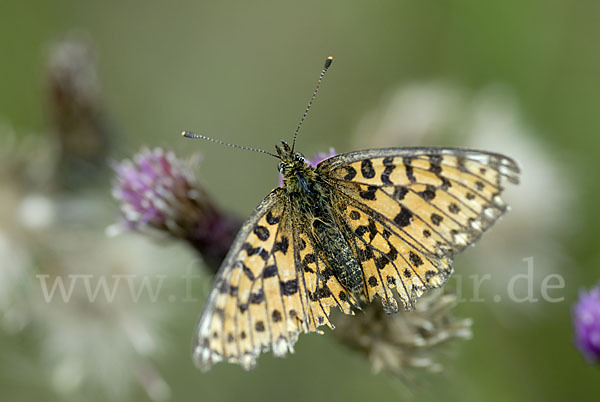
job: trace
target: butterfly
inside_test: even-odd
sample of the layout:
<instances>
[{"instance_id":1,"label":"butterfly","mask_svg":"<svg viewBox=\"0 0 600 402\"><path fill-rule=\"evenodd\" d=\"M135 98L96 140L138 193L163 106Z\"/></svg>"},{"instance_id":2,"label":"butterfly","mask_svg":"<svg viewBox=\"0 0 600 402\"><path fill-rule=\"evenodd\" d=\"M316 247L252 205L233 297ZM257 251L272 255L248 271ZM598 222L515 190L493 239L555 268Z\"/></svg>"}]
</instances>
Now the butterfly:
<instances>
[{"instance_id":1,"label":"butterfly","mask_svg":"<svg viewBox=\"0 0 600 402\"><path fill-rule=\"evenodd\" d=\"M398 299L404 310L410 311L419 297L427 290L444 285L453 271L452 256L477 240L508 208L501 198L504 181L518 183L519 168L513 159L495 153L459 148L397 148L371 149L335 155L312 167L294 149L298 130L314 99L324 74L332 63L328 58L312 97L296 131L292 146L284 142L276 148L283 184L268 194L241 228L217 275L195 335L194 358L200 369L208 369L220 360L239 364L246 369L253 368L260 353L271 349L277 357L291 352L300 333L321 332L320 326L335 327L329 318L333 307L352 315L377 297L387 313L398 312ZM185 131L185 137L209 138Z\"/></svg>"}]
</instances>

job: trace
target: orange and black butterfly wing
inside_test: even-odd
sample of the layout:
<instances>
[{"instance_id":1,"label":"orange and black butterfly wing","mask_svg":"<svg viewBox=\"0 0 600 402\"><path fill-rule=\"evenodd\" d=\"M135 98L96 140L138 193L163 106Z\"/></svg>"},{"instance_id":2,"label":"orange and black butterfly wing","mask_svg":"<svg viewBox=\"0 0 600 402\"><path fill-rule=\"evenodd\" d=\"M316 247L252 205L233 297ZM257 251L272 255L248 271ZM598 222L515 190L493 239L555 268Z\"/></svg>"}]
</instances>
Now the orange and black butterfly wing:
<instances>
[{"instance_id":1,"label":"orange and black butterfly wing","mask_svg":"<svg viewBox=\"0 0 600 402\"><path fill-rule=\"evenodd\" d=\"M415 301L426 289L444 285L452 271L452 255L472 243L508 209L501 198L502 181L518 182L518 166L511 159L498 154L463 149L407 148L369 150L337 155L322 162L317 169L330 187L339 225L350 233L351 245L362 264L365 287L363 293L370 302L377 293L388 311L395 311L397 307L391 289L396 289L406 309L412 309Z\"/></svg>"},{"instance_id":2,"label":"orange and black butterfly wing","mask_svg":"<svg viewBox=\"0 0 600 402\"><path fill-rule=\"evenodd\" d=\"M208 369L212 364L223 360L238 363L247 368L251 368L255 363L256 356L264 349L270 348L277 344L280 336L287 341L281 343L281 354L285 353L289 340L298 329L292 322L283 319L283 312L278 308L282 301L282 292L278 274L286 276L294 272L294 265L288 266L281 274L275 265L277 248L284 248L276 245L276 239L280 238L281 222L286 212L279 193L276 189L266 197L240 231L218 273L207 303L198 325L194 353L197 364L203 369Z\"/></svg>"},{"instance_id":3,"label":"orange and black butterfly wing","mask_svg":"<svg viewBox=\"0 0 600 402\"><path fill-rule=\"evenodd\" d=\"M282 189L276 189L258 206L251 217L243 226L218 273L204 312L199 321L194 350L195 359L200 368L207 369L216 362L227 361L241 364L245 369L253 368L261 351L272 349L275 355L280 356L293 351L293 346L300 332L319 332L318 327L324 324L334 327L328 318L332 307L338 307L347 313L352 313L352 297L343 293L343 288L328 268L321 254L314 245L309 234L303 230L304 221L300 215L289 210L291 204L287 202Z\"/></svg>"}]
</instances>

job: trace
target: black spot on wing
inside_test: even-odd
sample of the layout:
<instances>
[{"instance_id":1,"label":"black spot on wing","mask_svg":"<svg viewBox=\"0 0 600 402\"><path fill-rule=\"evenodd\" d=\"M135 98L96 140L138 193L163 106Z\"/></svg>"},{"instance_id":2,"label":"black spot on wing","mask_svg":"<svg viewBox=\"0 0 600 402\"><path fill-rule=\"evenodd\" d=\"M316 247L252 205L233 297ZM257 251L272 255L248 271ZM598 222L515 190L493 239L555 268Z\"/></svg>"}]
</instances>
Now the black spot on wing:
<instances>
[{"instance_id":1,"label":"black spot on wing","mask_svg":"<svg viewBox=\"0 0 600 402\"><path fill-rule=\"evenodd\" d=\"M460 212L460 207L454 202L450 204L448 208L449 212L456 214Z\"/></svg>"},{"instance_id":2,"label":"black spot on wing","mask_svg":"<svg viewBox=\"0 0 600 402\"><path fill-rule=\"evenodd\" d=\"M344 166L345 171L346 169L346 175L342 178L345 180L349 181L353 179L355 177L357 173L355 169L351 166Z\"/></svg>"},{"instance_id":3,"label":"black spot on wing","mask_svg":"<svg viewBox=\"0 0 600 402\"><path fill-rule=\"evenodd\" d=\"M261 289L256 292L250 294L249 301L249 303L254 304L261 304L265 299L264 289Z\"/></svg>"},{"instance_id":4,"label":"black spot on wing","mask_svg":"<svg viewBox=\"0 0 600 402\"><path fill-rule=\"evenodd\" d=\"M280 311L278 310L274 310L272 313L272 321L276 323L281 321L282 319L282 315Z\"/></svg>"},{"instance_id":5,"label":"black spot on wing","mask_svg":"<svg viewBox=\"0 0 600 402\"><path fill-rule=\"evenodd\" d=\"M412 264L417 267L423 264L423 261L420 256L415 253L411 250L410 252L409 250L409 258Z\"/></svg>"},{"instance_id":6,"label":"black spot on wing","mask_svg":"<svg viewBox=\"0 0 600 402\"><path fill-rule=\"evenodd\" d=\"M280 222L280 217L277 217L272 214L272 211L267 211L269 212L266 215L267 224L268 222L270 225L274 225Z\"/></svg>"},{"instance_id":7,"label":"black spot on wing","mask_svg":"<svg viewBox=\"0 0 600 402\"><path fill-rule=\"evenodd\" d=\"M360 191L359 194L361 198L368 200L375 200L376 198L375 194L377 190L377 187L375 186L368 186L367 190L365 191Z\"/></svg>"},{"instance_id":8,"label":"black spot on wing","mask_svg":"<svg viewBox=\"0 0 600 402\"><path fill-rule=\"evenodd\" d=\"M381 255L381 256L375 258L375 263L376 267L380 270L384 269L389 262L389 260L385 255Z\"/></svg>"},{"instance_id":9,"label":"black spot on wing","mask_svg":"<svg viewBox=\"0 0 600 402\"><path fill-rule=\"evenodd\" d=\"M381 180L384 185L393 185L393 183L390 179L391 174L395 168L394 162L393 161L393 157L387 157L383 159L383 164L385 168L381 175Z\"/></svg>"},{"instance_id":10,"label":"black spot on wing","mask_svg":"<svg viewBox=\"0 0 600 402\"><path fill-rule=\"evenodd\" d=\"M302 262L305 265L314 264L316 261L316 257L314 253L308 253L304 258Z\"/></svg>"},{"instance_id":11,"label":"black spot on wing","mask_svg":"<svg viewBox=\"0 0 600 402\"><path fill-rule=\"evenodd\" d=\"M255 277L251 270L245 265L246 264L241 263L243 272L251 282L255 280Z\"/></svg>"},{"instance_id":12,"label":"black spot on wing","mask_svg":"<svg viewBox=\"0 0 600 402\"><path fill-rule=\"evenodd\" d=\"M402 186L394 186L394 191L392 195L392 198L398 201L402 201L406 195L409 191L410 190L406 187Z\"/></svg>"},{"instance_id":13,"label":"black spot on wing","mask_svg":"<svg viewBox=\"0 0 600 402\"><path fill-rule=\"evenodd\" d=\"M432 270L429 270L425 272L425 277L427 282L430 282L433 277L437 275L437 272Z\"/></svg>"},{"instance_id":14,"label":"black spot on wing","mask_svg":"<svg viewBox=\"0 0 600 402\"><path fill-rule=\"evenodd\" d=\"M373 287L377 286L378 282L376 277L374 276L370 276L368 280L368 282L369 286Z\"/></svg>"},{"instance_id":15,"label":"black spot on wing","mask_svg":"<svg viewBox=\"0 0 600 402\"><path fill-rule=\"evenodd\" d=\"M375 171L372 164L371 160L367 159L366 159L361 162L361 172L362 176L366 179L370 179L374 177L375 175Z\"/></svg>"},{"instance_id":16,"label":"black spot on wing","mask_svg":"<svg viewBox=\"0 0 600 402\"><path fill-rule=\"evenodd\" d=\"M262 241L267 241L270 235L270 234L269 230L265 227L260 225L258 225L254 227L253 231L256 236Z\"/></svg>"},{"instance_id":17,"label":"black spot on wing","mask_svg":"<svg viewBox=\"0 0 600 402\"><path fill-rule=\"evenodd\" d=\"M440 175L438 177L442 180L442 184L440 186L441 189L445 191L449 189L448 188L452 187L451 186L451 182L446 178Z\"/></svg>"},{"instance_id":18,"label":"black spot on wing","mask_svg":"<svg viewBox=\"0 0 600 402\"><path fill-rule=\"evenodd\" d=\"M443 217L436 213L432 213L431 216L431 221L434 225L439 226L443 220Z\"/></svg>"},{"instance_id":19,"label":"black spot on wing","mask_svg":"<svg viewBox=\"0 0 600 402\"><path fill-rule=\"evenodd\" d=\"M433 200L435 198L436 194L435 187L431 185L427 185L425 190L421 192L418 193L424 200L429 201Z\"/></svg>"},{"instance_id":20,"label":"black spot on wing","mask_svg":"<svg viewBox=\"0 0 600 402\"><path fill-rule=\"evenodd\" d=\"M407 226L411 223L412 216L413 216L412 212L404 207L401 207L401 209L394 219L394 221L400 228Z\"/></svg>"},{"instance_id":21,"label":"black spot on wing","mask_svg":"<svg viewBox=\"0 0 600 402\"><path fill-rule=\"evenodd\" d=\"M252 256L258 254L259 254L261 258L265 261L268 259L269 253L262 247L255 247L253 248L251 244L246 242L241 246L242 250L245 250L248 256Z\"/></svg>"},{"instance_id":22,"label":"black spot on wing","mask_svg":"<svg viewBox=\"0 0 600 402\"><path fill-rule=\"evenodd\" d=\"M390 176L396 167L396 165L394 165L394 158L388 156L388 157L383 159L383 166L385 166L385 168L381 174L381 182L385 185L393 185L392 181L390 180Z\"/></svg>"},{"instance_id":23,"label":"black spot on wing","mask_svg":"<svg viewBox=\"0 0 600 402\"><path fill-rule=\"evenodd\" d=\"M270 265L265 268L263 272L263 278L268 278L276 276L278 272L277 266L275 265Z\"/></svg>"},{"instance_id":24,"label":"black spot on wing","mask_svg":"<svg viewBox=\"0 0 600 402\"><path fill-rule=\"evenodd\" d=\"M368 231L368 227L363 225L359 225L354 231L354 232L357 236L361 237Z\"/></svg>"},{"instance_id":25,"label":"black spot on wing","mask_svg":"<svg viewBox=\"0 0 600 402\"><path fill-rule=\"evenodd\" d=\"M316 299L321 299L329 297L332 295L330 289L326 286L328 285L322 285L324 286L316 290L314 297L315 295Z\"/></svg>"},{"instance_id":26,"label":"black spot on wing","mask_svg":"<svg viewBox=\"0 0 600 402\"><path fill-rule=\"evenodd\" d=\"M437 155L434 155L430 156L430 166L429 170L433 173L438 176L441 174L442 170L441 166L442 158L441 156Z\"/></svg>"},{"instance_id":27,"label":"black spot on wing","mask_svg":"<svg viewBox=\"0 0 600 402\"><path fill-rule=\"evenodd\" d=\"M378 232L377 229L375 222L373 219L369 218L368 221L368 229L370 234L369 239L370 242L372 242L376 236Z\"/></svg>"},{"instance_id":28,"label":"black spot on wing","mask_svg":"<svg viewBox=\"0 0 600 402\"><path fill-rule=\"evenodd\" d=\"M281 236L281 240L280 241L275 243L273 250L273 252L280 252L286 255L289 247L289 241L287 237L285 236Z\"/></svg>"},{"instance_id":29,"label":"black spot on wing","mask_svg":"<svg viewBox=\"0 0 600 402\"><path fill-rule=\"evenodd\" d=\"M291 279L293 280L284 281L280 281L280 285L282 294L288 296L294 295L294 294L298 292L298 280L296 279Z\"/></svg>"},{"instance_id":30,"label":"black spot on wing","mask_svg":"<svg viewBox=\"0 0 600 402\"><path fill-rule=\"evenodd\" d=\"M405 172L407 177L411 183L417 182L416 181L416 177L414 176L414 172L413 168L411 164L412 162L412 158L408 157L404 157L403 159L403 163L405 167Z\"/></svg>"}]
</instances>

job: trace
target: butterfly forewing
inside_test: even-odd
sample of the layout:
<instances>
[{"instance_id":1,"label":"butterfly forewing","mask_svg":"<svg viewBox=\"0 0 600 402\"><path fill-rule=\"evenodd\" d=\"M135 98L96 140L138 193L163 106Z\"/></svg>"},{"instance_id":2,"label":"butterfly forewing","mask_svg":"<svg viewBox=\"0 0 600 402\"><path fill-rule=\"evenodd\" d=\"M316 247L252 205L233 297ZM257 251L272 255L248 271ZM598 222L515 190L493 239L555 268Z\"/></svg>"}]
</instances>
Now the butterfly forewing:
<instances>
[{"instance_id":1,"label":"butterfly forewing","mask_svg":"<svg viewBox=\"0 0 600 402\"><path fill-rule=\"evenodd\" d=\"M243 226L218 273L204 312L199 322L195 350L195 358L200 367L206 369L213 363L223 360L240 363L246 367L250 367L260 350L272 344L273 337L277 335L274 331L282 332L280 326L272 325L268 310L267 299L272 299L272 277L269 263L273 263L273 254L282 216L284 212L284 205L279 201L278 192L274 191L257 207L253 215Z\"/></svg>"},{"instance_id":2,"label":"butterfly forewing","mask_svg":"<svg viewBox=\"0 0 600 402\"><path fill-rule=\"evenodd\" d=\"M397 310L391 289L396 289L406 309L411 310L417 298L427 289L444 285L452 271L452 255L473 242L507 209L500 197L503 178L517 183L518 166L510 159L497 154L459 149L406 148L369 150L335 156L324 161L317 168L329 184L336 199L333 204L338 206L343 223L354 235L355 253L361 261L365 283L364 294L369 301L377 294L388 311Z\"/></svg>"},{"instance_id":3,"label":"butterfly forewing","mask_svg":"<svg viewBox=\"0 0 600 402\"><path fill-rule=\"evenodd\" d=\"M332 307L338 307L346 313L351 314L352 295L348 295L327 266L307 233L301 229L305 226L302 220L291 212L281 189L276 189L257 208L252 216L240 231L218 274L206 307L198 325L198 332L194 354L200 368L207 369L214 363L224 360L240 364L245 368L253 368L260 351L272 349L276 355L281 356L293 350L293 346L300 332L319 332L318 327L325 324L333 327L328 318Z\"/></svg>"},{"instance_id":4,"label":"butterfly forewing","mask_svg":"<svg viewBox=\"0 0 600 402\"><path fill-rule=\"evenodd\" d=\"M387 218L394 220L430 251L445 251L446 246L457 252L474 241L501 215L506 211L506 206L500 197L503 179L517 183L519 170L515 162L499 154L459 149L405 148L370 150L338 155L322 162L319 167L325 177L329 177L333 187L344 192ZM383 191L388 197L380 196L379 191ZM394 202L400 209L394 208ZM393 204L387 198L393 199Z\"/></svg>"}]
</instances>

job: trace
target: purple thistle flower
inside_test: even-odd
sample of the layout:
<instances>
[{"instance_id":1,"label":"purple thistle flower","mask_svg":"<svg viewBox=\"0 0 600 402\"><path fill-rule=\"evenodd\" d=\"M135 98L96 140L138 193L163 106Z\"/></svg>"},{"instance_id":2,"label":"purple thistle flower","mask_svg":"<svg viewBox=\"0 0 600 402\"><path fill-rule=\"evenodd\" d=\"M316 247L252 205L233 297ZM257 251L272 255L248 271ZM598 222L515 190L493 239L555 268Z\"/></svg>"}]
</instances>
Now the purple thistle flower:
<instances>
[{"instance_id":1,"label":"purple thistle flower","mask_svg":"<svg viewBox=\"0 0 600 402\"><path fill-rule=\"evenodd\" d=\"M600 286L591 289L589 293L582 291L580 293L579 300L573 311L575 331L575 342L580 351L589 362L596 363L600 361Z\"/></svg>"},{"instance_id":2,"label":"purple thistle flower","mask_svg":"<svg viewBox=\"0 0 600 402\"><path fill-rule=\"evenodd\" d=\"M241 226L241 221L219 210L204 189L197 181L191 169L171 151L155 148L154 150L144 149L134 156L133 160L126 160L115 165L116 177L112 192L115 199L119 202L125 229L142 232L157 231L187 241L200 252L207 264L216 271L226 254L237 232Z\"/></svg>"}]
</instances>

